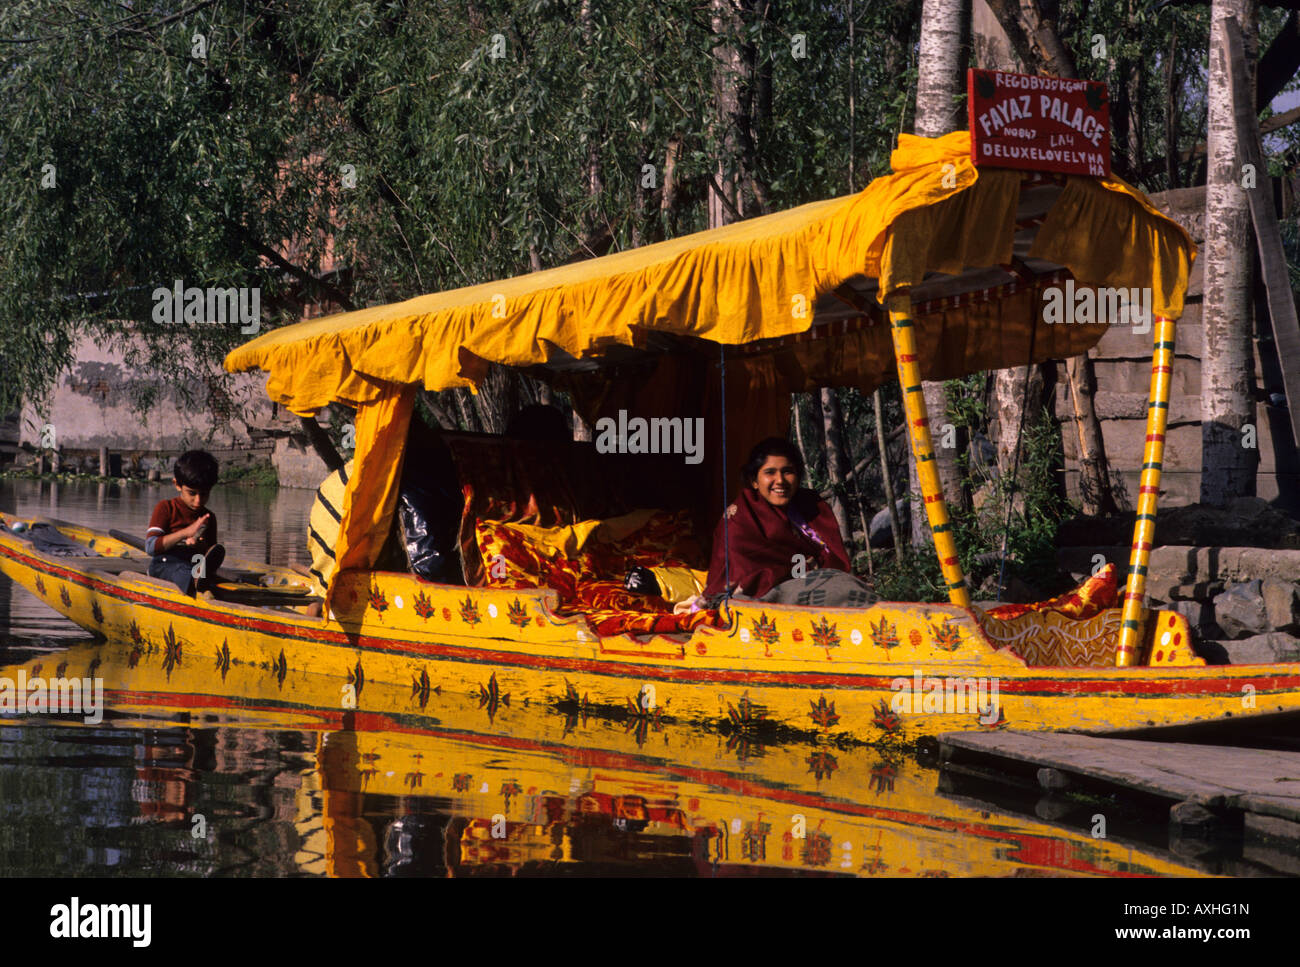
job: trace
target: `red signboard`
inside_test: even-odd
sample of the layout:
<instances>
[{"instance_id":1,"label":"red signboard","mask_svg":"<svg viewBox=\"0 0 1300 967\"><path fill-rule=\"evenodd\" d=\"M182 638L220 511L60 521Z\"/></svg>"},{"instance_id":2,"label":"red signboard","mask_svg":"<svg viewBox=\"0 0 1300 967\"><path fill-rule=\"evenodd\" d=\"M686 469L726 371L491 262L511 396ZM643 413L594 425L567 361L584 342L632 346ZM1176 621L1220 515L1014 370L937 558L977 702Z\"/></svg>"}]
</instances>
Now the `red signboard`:
<instances>
[{"instance_id":1,"label":"red signboard","mask_svg":"<svg viewBox=\"0 0 1300 967\"><path fill-rule=\"evenodd\" d=\"M1106 85L1100 82L1036 76L996 71L972 69L968 71L968 97L972 160L977 165L1048 171L1094 176L1110 176L1109 100Z\"/></svg>"}]
</instances>

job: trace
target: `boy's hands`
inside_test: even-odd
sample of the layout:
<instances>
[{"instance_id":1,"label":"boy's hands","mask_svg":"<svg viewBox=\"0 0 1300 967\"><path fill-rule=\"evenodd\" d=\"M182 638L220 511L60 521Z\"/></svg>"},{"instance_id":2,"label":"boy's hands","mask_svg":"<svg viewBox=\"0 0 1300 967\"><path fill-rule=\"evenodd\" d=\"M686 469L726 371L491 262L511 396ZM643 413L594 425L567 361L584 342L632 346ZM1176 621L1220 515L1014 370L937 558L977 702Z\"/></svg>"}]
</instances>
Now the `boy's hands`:
<instances>
[{"instance_id":1,"label":"boy's hands","mask_svg":"<svg viewBox=\"0 0 1300 967\"><path fill-rule=\"evenodd\" d=\"M201 533L206 527L212 514L206 514L187 527L175 532L183 537L178 543L186 545L192 545L198 538Z\"/></svg>"}]
</instances>

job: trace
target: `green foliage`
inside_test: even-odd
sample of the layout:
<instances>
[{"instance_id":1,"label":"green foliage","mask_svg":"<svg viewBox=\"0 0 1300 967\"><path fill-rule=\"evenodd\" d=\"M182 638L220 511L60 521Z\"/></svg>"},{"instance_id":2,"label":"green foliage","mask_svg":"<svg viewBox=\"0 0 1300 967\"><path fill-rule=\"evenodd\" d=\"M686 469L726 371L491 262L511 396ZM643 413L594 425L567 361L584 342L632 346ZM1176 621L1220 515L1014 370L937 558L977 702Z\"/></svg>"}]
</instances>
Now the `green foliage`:
<instances>
[{"instance_id":1,"label":"green foliage","mask_svg":"<svg viewBox=\"0 0 1300 967\"><path fill-rule=\"evenodd\" d=\"M273 465L267 464L234 464L227 462L221 468L220 485L236 485L277 487L279 482L277 473Z\"/></svg>"},{"instance_id":2,"label":"green foliage","mask_svg":"<svg viewBox=\"0 0 1300 967\"><path fill-rule=\"evenodd\" d=\"M749 109L752 149L716 137L716 36L707 9L690 0L659 3L489 0L477 4L269 0L256 6L225 0L193 7L16 0L0 12L0 87L5 111L0 212L0 412L49 389L84 335L115 343L173 385L184 386L212 373L225 353L247 338L235 326L169 327L151 321L152 292L181 278L187 285L260 287L264 330L297 319L306 304L362 306L487 281L704 227L707 186L718 165L746 178L746 210L779 209L847 191L850 152L858 163L857 188L884 169L907 104L920 0L856 6L854 145L848 139L849 75L845 8L800 0L780 5L739 4L733 40L752 57L753 74L740 93ZM671 144L678 144L675 205L659 204ZM654 186L643 186L644 165L654 165ZM794 57L794 36L802 35L805 58Z\"/></svg>"},{"instance_id":3,"label":"green foliage","mask_svg":"<svg viewBox=\"0 0 1300 967\"><path fill-rule=\"evenodd\" d=\"M972 510L951 512L959 561L976 598L993 594L1000 569L1000 553L1006 541L1006 581L1014 577L1047 596L1065 590L1056 565L1056 534L1071 506L1061 498L1056 477L1061 460L1059 430L1045 412L1039 420L1027 421L1021 443L1021 457L1014 488L1010 479L972 465L969 450L959 458L963 476L978 495ZM900 561L889 551L875 551L875 589L887 600L936 602L949 600L936 555L931 548L908 548ZM977 419L959 424L969 432L987 433L988 428L982 376L949 382L950 415L955 421L973 416Z\"/></svg>"},{"instance_id":4,"label":"green foliage","mask_svg":"<svg viewBox=\"0 0 1300 967\"><path fill-rule=\"evenodd\" d=\"M930 548L918 549L908 546L900 559L896 559L892 550L884 552L875 551L875 572L872 585L882 601L919 602L948 602L948 596L938 559Z\"/></svg>"}]
</instances>

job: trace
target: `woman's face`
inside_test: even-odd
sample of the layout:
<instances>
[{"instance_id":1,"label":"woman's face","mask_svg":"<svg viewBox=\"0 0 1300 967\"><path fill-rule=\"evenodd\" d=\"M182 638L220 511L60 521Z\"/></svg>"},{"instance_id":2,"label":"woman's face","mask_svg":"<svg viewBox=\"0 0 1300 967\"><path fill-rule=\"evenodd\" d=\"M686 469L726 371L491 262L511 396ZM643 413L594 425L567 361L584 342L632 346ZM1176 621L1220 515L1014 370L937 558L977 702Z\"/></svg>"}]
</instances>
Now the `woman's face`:
<instances>
[{"instance_id":1,"label":"woman's face","mask_svg":"<svg viewBox=\"0 0 1300 967\"><path fill-rule=\"evenodd\" d=\"M798 488L799 471L785 456L769 455L759 470L752 485L763 499L774 506L783 507L791 502Z\"/></svg>"}]
</instances>

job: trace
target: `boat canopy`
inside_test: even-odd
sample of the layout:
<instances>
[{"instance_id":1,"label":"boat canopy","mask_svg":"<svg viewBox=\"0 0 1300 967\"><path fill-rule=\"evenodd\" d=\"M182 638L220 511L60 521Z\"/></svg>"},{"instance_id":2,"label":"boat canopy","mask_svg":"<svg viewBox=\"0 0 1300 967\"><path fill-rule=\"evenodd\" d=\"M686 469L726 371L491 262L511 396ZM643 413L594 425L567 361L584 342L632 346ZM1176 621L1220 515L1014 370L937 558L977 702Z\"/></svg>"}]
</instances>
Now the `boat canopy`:
<instances>
[{"instance_id":1,"label":"boat canopy","mask_svg":"<svg viewBox=\"0 0 1300 967\"><path fill-rule=\"evenodd\" d=\"M1178 318L1195 248L1184 231L1156 210L1141 193L1117 178L1041 178L1009 169L977 169L970 161L970 132L956 132L935 140L903 135L891 159L894 173L875 180L861 192L562 267L316 319L270 331L228 354L227 370L265 369L269 397L298 414L311 415L333 401L353 407L377 401L388 386L417 385L432 391L477 385L490 362L532 370L538 375L588 373L652 354L695 351L717 357L716 343L740 347L745 358L782 356L784 382L794 391L823 385L856 386L867 392L895 375L882 303L896 290L911 290L923 378L940 378L1028 363L1031 327L1035 361L1078 355L1099 341L1104 326L1047 325L1033 302L1035 284L1060 282L1066 269L1079 286L1153 289L1154 314ZM829 358L823 340L837 344Z\"/></svg>"},{"instance_id":2,"label":"boat canopy","mask_svg":"<svg viewBox=\"0 0 1300 967\"><path fill-rule=\"evenodd\" d=\"M1072 279L1077 287L1150 290L1154 316L1178 319L1196 249L1185 231L1124 181L977 167L971 162L970 133L962 131L933 140L903 134L891 158L892 171L857 193L639 248L531 274L315 319L265 333L227 356L228 371L267 370L269 397L303 416L334 402L356 407L356 467L349 482L337 554L338 570L371 566L390 525L415 390L477 386L491 362L521 369L569 391L588 420L624 408L647 410L647 395L635 393L654 383L652 415L721 412L705 376L726 345L726 409L733 417L724 442L741 454L749 442L788 429L788 393L824 386L855 386L866 392L899 375L934 379L1079 355L1101 339L1105 325L1048 324L1043 291ZM911 349L899 350L897 325L903 314ZM929 436L909 401L909 423Z\"/></svg>"}]
</instances>

